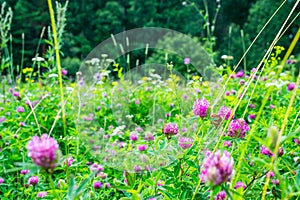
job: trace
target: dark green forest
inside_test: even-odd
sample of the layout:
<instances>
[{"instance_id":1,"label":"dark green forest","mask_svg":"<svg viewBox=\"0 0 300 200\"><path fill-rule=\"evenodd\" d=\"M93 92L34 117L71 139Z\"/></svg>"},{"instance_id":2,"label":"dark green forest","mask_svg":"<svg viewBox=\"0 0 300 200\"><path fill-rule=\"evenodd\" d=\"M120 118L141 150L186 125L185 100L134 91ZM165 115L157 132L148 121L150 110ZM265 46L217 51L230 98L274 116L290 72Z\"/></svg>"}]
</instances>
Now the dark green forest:
<instances>
[{"instance_id":1,"label":"dark green forest","mask_svg":"<svg viewBox=\"0 0 300 200\"><path fill-rule=\"evenodd\" d=\"M214 59L215 63L222 64L221 55L229 55L233 56L232 64L237 63L242 56L245 50L258 33L269 18L282 2L281 0L216 0L197 0L193 1L171 0L120 0L116 1L106 0L97 1L93 0L70 0L68 4L65 19L65 26L62 31L60 41L63 64L69 70L70 74L74 74L80 63L94 47L112 35L127 30L142 27L160 27L172 29L192 36L204 46ZM12 51L14 66L20 65L21 61L30 66L32 57L45 55L49 44L49 35L48 27L50 26L49 13L46 1L20 0L6 0L7 4L12 8L13 14L11 31L12 40L6 44L8 51ZM246 57L246 61L243 65L249 69L256 66L282 25L296 1L288 0L279 11L266 28ZM277 44L287 48L296 32L300 23L298 16ZM299 51L299 46L294 51L294 55ZM297 11L292 15L295 19ZM149 58L154 53L150 51ZM59 1L64 5L65 1Z\"/></svg>"}]
</instances>

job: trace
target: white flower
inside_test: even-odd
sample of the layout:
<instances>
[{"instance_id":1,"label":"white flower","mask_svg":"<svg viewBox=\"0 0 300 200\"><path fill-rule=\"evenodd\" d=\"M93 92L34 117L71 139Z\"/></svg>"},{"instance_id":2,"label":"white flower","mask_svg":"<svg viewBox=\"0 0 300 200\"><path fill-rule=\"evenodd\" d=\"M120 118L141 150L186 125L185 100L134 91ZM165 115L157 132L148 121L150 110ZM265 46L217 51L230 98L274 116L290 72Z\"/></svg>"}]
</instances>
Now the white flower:
<instances>
[{"instance_id":1,"label":"white flower","mask_svg":"<svg viewBox=\"0 0 300 200\"><path fill-rule=\"evenodd\" d=\"M34 57L33 59L32 57L32 61L40 62L45 61L45 59L41 57Z\"/></svg>"}]
</instances>

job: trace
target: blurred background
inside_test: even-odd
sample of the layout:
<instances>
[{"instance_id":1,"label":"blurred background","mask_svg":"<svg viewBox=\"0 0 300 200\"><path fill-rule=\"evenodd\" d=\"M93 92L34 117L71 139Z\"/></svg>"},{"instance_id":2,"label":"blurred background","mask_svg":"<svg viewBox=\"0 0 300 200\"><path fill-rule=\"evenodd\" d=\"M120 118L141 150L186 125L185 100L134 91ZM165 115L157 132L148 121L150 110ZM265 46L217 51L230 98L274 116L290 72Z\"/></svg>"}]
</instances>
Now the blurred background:
<instances>
[{"instance_id":1,"label":"blurred background","mask_svg":"<svg viewBox=\"0 0 300 200\"><path fill-rule=\"evenodd\" d=\"M78 69L81 62L88 54L95 47L113 34L139 27L160 27L172 29L189 35L201 44L213 58L215 63L219 65L223 63L222 55L232 56L231 65L235 64L239 61L246 49L273 13L283 1L279 0L201 0L190 1L174 0L120 0L116 1L108 0L73 0L68 3L64 24L63 33L60 41L63 67L68 69L69 75L74 75ZM4 0L12 9L13 15L11 31L12 39L11 43L7 43L13 56L13 65L19 65L23 62L23 67L30 66L34 57L38 55L44 58L50 42L47 29L50 25L48 6L46 1L26 0ZM296 0L288 0L272 20L246 57L245 61L240 67L244 69L251 69L257 65L288 15ZM136 64L135 60L139 57L139 64L165 57L157 55L165 53L150 50L147 57L143 56L144 50L132 52L130 57L132 65ZM299 17L286 31L277 44L287 49L299 27L300 22ZM184 64L183 58L178 61L170 55L169 58L179 67ZM299 51L299 44L294 51L295 56ZM175 38L164 41L176 42ZM64 5L66 1L59 1ZM45 26L45 32L41 34ZM294 12L293 17L298 13Z\"/></svg>"}]
</instances>

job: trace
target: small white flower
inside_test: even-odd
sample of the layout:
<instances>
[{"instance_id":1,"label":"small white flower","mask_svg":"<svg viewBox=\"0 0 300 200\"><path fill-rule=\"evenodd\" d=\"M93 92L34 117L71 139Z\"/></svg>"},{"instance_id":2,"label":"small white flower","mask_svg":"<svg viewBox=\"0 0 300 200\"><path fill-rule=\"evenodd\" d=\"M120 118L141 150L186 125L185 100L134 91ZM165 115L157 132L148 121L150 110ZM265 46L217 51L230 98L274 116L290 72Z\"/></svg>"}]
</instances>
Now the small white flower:
<instances>
[{"instance_id":1,"label":"small white flower","mask_svg":"<svg viewBox=\"0 0 300 200\"><path fill-rule=\"evenodd\" d=\"M41 57L34 57L33 59L32 57L32 61L40 62L45 61L45 59Z\"/></svg>"}]
</instances>

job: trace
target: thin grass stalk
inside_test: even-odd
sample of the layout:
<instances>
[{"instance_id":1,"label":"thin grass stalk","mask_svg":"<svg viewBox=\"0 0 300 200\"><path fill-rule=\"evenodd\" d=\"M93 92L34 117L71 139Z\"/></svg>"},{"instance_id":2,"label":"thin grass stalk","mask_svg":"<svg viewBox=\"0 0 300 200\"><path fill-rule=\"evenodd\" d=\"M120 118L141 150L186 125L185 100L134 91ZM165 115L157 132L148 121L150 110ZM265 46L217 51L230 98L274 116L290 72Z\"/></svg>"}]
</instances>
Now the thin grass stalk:
<instances>
[{"instance_id":1,"label":"thin grass stalk","mask_svg":"<svg viewBox=\"0 0 300 200\"><path fill-rule=\"evenodd\" d=\"M266 27L271 21L274 17L279 11L284 4L285 4L286 0L284 0L281 4L274 12L268 20L264 25L256 36L251 43L239 61L234 68L232 72L233 73L238 67L243 60L246 55L247 55L249 51L252 47L263 31ZM223 87L223 91L221 93L220 91L220 96L216 99L220 99L220 97L224 95L225 89L227 86L230 79L230 77L229 75ZM216 101L213 106L217 104L217 101Z\"/></svg>"},{"instance_id":2,"label":"thin grass stalk","mask_svg":"<svg viewBox=\"0 0 300 200\"><path fill-rule=\"evenodd\" d=\"M10 61L11 73L11 77L13 83L14 81L14 72L13 63L13 59L12 44L12 37L11 33L9 38L10 42L10 54L9 52L10 56Z\"/></svg>"},{"instance_id":3,"label":"thin grass stalk","mask_svg":"<svg viewBox=\"0 0 300 200\"><path fill-rule=\"evenodd\" d=\"M231 184L231 188L233 188L233 186L238 179L240 175L240 173L241 163L253 134L254 134L256 125L257 125L268 98L269 97L271 93L272 87L269 87L268 92L267 90L267 95L265 95L263 100L256 118L248 136L246 143L243 147L242 151L239 157L238 162L236 169L236 174L233 178ZM275 45L275 44L279 39L280 35L282 35L282 33L283 29L297 6L300 0L297 1L292 9L280 29L265 55L258 66L260 66L263 62L264 61L266 56L271 53L271 51ZM282 70L285 63L284 59L288 58L290 54L287 54L292 51L294 47L292 49L288 51L283 60L281 64L282 66L278 70L278 71L277 75L281 73ZM251 82L258 70L253 74L253 75L243 94L244 95L250 85ZM290 49L293 44L293 42L290 47ZM277 78L277 77L278 76L274 77Z\"/></svg>"},{"instance_id":4,"label":"thin grass stalk","mask_svg":"<svg viewBox=\"0 0 300 200\"><path fill-rule=\"evenodd\" d=\"M231 55L231 38L232 30L232 26L229 27L228 40L228 55ZM230 67L230 59L226 59L228 60L226 62L228 63L226 63L228 67L229 65Z\"/></svg>"},{"instance_id":5,"label":"thin grass stalk","mask_svg":"<svg viewBox=\"0 0 300 200\"><path fill-rule=\"evenodd\" d=\"M19 74L20 72L20 80L22 77L22 73L24 62L24 58L25 44L25 35L23 32L21 37L22 39L22 47L21 58L21 62L20 71L16 73L18 73ZM21 80L20 83L21 85Z\"/></svg>"},{"instance_id":6,"label":"thin grass stalk","mask_svg":"<svg viewBox=\"0 0 300 200\"><path fill-rule=\"evenodd\" d=\"M274 165L275 158L278 152L282 135L288 122L288 118L292 108L292 106L295 100L297 89L300 84L300 72L299 72L296 84L289 102L289 104L285 115L284 118L278 137L274 151L274 156L272 156L270 168L271 171L273 169ZM283 68L284 65L292 52L298 41L300 36L300 28L299 28L297 33L292 42L288 50L283 59L281 64L281 68ZM270 181L270 177L268 175L263 189L262 198L262 200L266 199L265 198L266 193L269 181ZM298 1L297 1L298 3L300 2Z\"/></svg>"},{"instance_id":7,"label":"thin grass stalk","mask_svg":"<svg viewBox=\"0 0 300 200\"><path fill-rule=\"evenodd\" d=\"M262 70L261 69L260 75L259 75L254 87L251 94L246 106L246 108L243 114L242 118L244 118L245 115L248 109L247 109L249 105L253 95L255 91L257 85L259 81L259 76L260 78L262 74ZM300 14L300 11L293 19L285 29L282 33L279 38L281 38L283 35L289 28L293 23L295 20ZM279 40L278 38L277 42ZM278 74L277 77L279 76Z\"/></svg>"},{"instance_id":8,"label":"thin grass stalk","mask_svg":"<svg viewBox=\"0 0 300 200\"><path fill-rule=\"evenodd\" d=\"M243 53L245 53L245 44L244 31L242 30L240 30L241 37L242 41L242 45ZM247 68L246 57L243 58L244 69L244 73L246 74Z\"/></svg>"},{"instance_id":9,"label":"thin grass stalk","mask_svg":"<svg viewBox=\"0 0 300 200\"><path fill-rule=\"evenodd\" d=\"M48 0L48 4L50 15L51 23L53 34L55 51L56 55L56 61L58 72L59 84L61 100L60 104L61 104L62 115L63 127L63 135L66 136L66 118L64 100L64 95L62 79L61 65L60 61L59 48L57 34L53 9L52 2L51 0Z\"/></svg>"}]
</instances>

